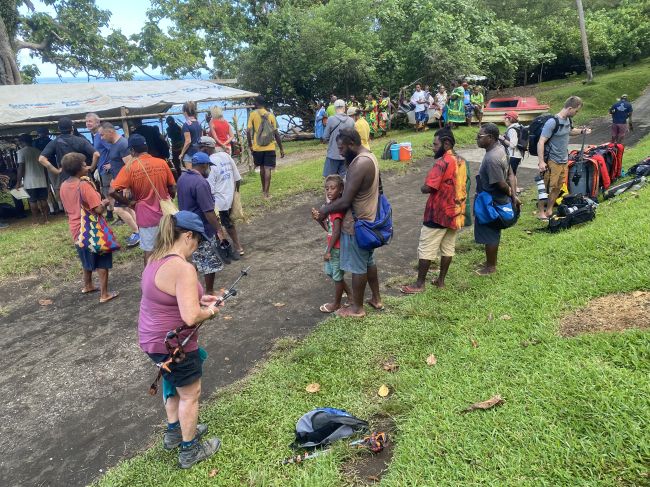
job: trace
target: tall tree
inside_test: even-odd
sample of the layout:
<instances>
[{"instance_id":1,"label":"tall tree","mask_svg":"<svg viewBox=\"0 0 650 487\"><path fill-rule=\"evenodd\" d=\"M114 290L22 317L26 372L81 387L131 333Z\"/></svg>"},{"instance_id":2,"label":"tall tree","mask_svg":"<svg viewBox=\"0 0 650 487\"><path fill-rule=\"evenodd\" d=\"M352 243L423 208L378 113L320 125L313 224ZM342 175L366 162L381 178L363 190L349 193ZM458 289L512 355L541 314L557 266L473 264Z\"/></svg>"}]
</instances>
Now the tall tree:
<instances>
[{"instance_id":1,"label":"tall tree","mask_svg":"<svg viewBox=\"0 0 650 487\"><path fill-rule=\"evenodd\" d=\"M591 63L591 59L589 51L588 40L585 22L584 11L582 3L582 0L576 0L576 5L578 13L580 33L581 33L581 41L585 63L587 78L588 83L593 81L593 75Z\"/></svg>"},{"instance_id":2,"label":"tall tree","mask_svg":"<svg viewBox=\"0 0 650 487\"><path fill-rule=\"evenodd\" d=\"M134 46L119 30L112 32L107 36L102 35L100 29L107 27L111 16L110 11L98 9L94 0L42 0L54 10L54 15L36 11L31 0L0 0L0 84L20 84L23 80L23 72L30 78L39 73L34 66L29 66L22 72L17 60L18 53L23 50L29 50L32 57L40 58L44 62L53 63L60 73L76 74L83 72L89 77L114 77L118 79L129 79L132 75L130 71L134 64L138 63L139 58ZM24 6L27 13L22 15L20 8Z\"/></svg>"}]
</instances>

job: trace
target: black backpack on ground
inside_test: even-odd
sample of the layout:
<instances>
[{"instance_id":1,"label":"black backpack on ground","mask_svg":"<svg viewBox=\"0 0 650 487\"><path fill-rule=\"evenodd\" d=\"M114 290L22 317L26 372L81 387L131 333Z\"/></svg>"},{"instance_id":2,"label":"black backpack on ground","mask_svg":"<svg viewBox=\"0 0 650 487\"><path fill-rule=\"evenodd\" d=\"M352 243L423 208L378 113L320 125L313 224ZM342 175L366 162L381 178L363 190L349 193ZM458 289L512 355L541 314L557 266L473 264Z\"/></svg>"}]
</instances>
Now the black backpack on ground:
<instances>
[{"instance_id":1,"label":"black backpack on ground","mask_svg":"<svg viewBox=\"0 0 650 487\"><path fill-rule=\"evenodd\" d=\"M650 157L649 157L642 161L638 164L634 165L628 169L627 174L637 176L650 176Z\"/></svg>"},{"instance_id":2,"label":"black backpack on ground","mask_svg":"<svg viewBox=\"0 0 650 487\"><path fill-rule=\"evenodd\" d=\"M381 158L383 160L390 160L391 158L391 153L390 149L393 144L397 144L397 142L393 140L391 140L385 145Z\"/></svg>"},{"instance_id":3,"label":"black backpack on ground","mask_svg":"<svg viewBox=\"0 0 650 487\"><path fill-rule=\"evenodd\" d=\"M562 230L567 229L575 225L591 221L595 218L596 214L597 203L582 194L571 194L564 197L561 204L557 208L557 213L549 219L548 230L552 233L556 233Z\"/></svg>"}]
</instances>

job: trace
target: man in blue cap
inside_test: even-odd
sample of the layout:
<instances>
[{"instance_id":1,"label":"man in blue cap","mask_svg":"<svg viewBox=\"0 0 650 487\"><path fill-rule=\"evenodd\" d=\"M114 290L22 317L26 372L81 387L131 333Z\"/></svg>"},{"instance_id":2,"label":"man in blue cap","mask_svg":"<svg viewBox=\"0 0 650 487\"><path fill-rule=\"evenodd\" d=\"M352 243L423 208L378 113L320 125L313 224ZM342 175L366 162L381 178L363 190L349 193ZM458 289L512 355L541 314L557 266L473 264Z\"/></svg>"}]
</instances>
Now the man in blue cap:
<instances>
[{"instance_id":1,"label":"man in blue cap","mask_svg":"<svg viewBox=\"0 0 650 487\"><path fill-rule=\"evenodd\" d=\"M219 247L223 232L215 210L215 203L207 178L210 172L210 159L208 155L202 152L197 152L192 157L190 169L184 170L177 183L178 204L181 211L191 211L200 217L204 224L207 239L203 241L193 255L193 260L199 273L204 273L206 294L214 294L214 285L215 273L223 269L224 263L220 257Z\"/></svg>"},{"instance_id":2,"label":"man in blue cap","mask_svg":"<svg viewBox=\"0 0 650 487\"><path fill-rule=\"evenodd\" d=\"M149 155L146 140L141 134L132 134L128 140L128 147L131 157L129 162L112 182L109 193L112 198L130 208L134 209L140 237L140 247L144 253L144 261L146 265L153 250L158 231L158 227L163 214L160 204L161 200L170 200L175 196L176 188L174 177L166 161ZM128 189L128 197L120 192Z\"/></svg>"}]
</instances>

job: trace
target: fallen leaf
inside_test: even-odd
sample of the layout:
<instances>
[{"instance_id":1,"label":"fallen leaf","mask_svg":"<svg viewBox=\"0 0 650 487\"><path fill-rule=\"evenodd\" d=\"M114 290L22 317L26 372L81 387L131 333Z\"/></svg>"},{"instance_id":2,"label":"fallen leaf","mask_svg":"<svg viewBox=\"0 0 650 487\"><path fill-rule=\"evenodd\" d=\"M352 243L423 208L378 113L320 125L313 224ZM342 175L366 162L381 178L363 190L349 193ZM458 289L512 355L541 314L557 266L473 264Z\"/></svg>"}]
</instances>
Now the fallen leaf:
<instances>
[{"instance_id":1,"label":"fallen leaf","mask_svg":"<svg viewBox=\"0 0 650 487\"><path fill-rule=\"evenodd\" d=\"M522 347L525 348L532 345L537 345L543 342L539 339L533 339L529 341L522 341L521 344Z\"/></svg>"},{"instance_id":2,"label":"fallen leaf","mask_svg":"<svg viewBox=\"0 0 650 487\"><path fill-rule=\"evenodd\" d=\"M379 482L380 480L378 476L374 475L371 475L367 477L367 480L374 482Z\"/></svg>"},{"instance_id":3,"label":"fallen leaf","mask_svg":"<svg viewBox=\"0 0 650 487\"><path fill-rule=\"evenodd\" d=\"M223 316L223 319L226 320L232 320L233 317L229 315L225 316Z\"/></svg>"},{"instance_id":4,"label":"fallen leaf","mask_svg":"<svg viewBox=\"0 0 650 487\"><path fill-rule=\"evenodd\" d=\"M399 369L399 365L393 361L386 361L382 366L383 370L389 372L395 372Z\"/></svg>"},{"instance_id":5,"label":"fallen leaf","mask_svg":"<svg viewBox=\"0 0 650 487\"><path fill-rule=\"evenodd\" d=\"M316 393L320 391L320 387L321 387L319 383L311 383L307 385L305 389L307 393Z\"/></svg>"},{"instance_id":6,"label":"fallen leaf","mask_svg":"<svg viewBox=\"0 0 650 487\"><path fill-rule=\"evenodd\" d=\"M279 308L284 307L286 304L282 302L281 302L274 303L273 307Z\"/></svg>"},{"instance_id":7,"label":"fallen leaf","mask_svg":"<svg viewBox=\"0 0 650 487\"><path fill-rule=\"evenodd\" d=\"M390 391L388 387L389 386L383 385L379 388L378 393L378 395L383 398L388 396L390 392Z\"/></svg>"},{"instance_id":8,"label":"fallen leaf","mask_svg":"<svg viewBox=\"0 0 650 487\"><path fill-rule=\"evenodd\" d=\"M218 472L218 469L213 469L208 473L209 478L212 478L216 476Z\"/></svg>"},{"instance_id":9,"label":"fallen leaf","mask_svg":"<svg viewBox=\"0 0 650 487\"><path fill-rule=\"evenodd\" d=\"M503 398L499 395L496 395L491 398L485 401L475 403L471 405L465 409L460 412L463 413L467 413L478 409L482 410L486 410L495 407L495 406L503 404L504 402Z\"/></svg>"},{"instance_id":10,"label":"fallen leaf","mask_svg":"<svg viewBox=\"0 0 650 487\"><path fill-rule=\"evenodd\" d=\"M526 230L526 234L528 235L532 235L533 232L529 230Z\"/></svg>"},{"instance_id":11,"label":"fallen leaf","mask_svg":"<svg viewBox=\"0 0 650 487\"><path fill-rule=\"evenodd\" d=\"M510 315L506 314L505 314L501 316L500 319L506 321L510 320L513 318Z\"/></svg>"},{"instance_id":12,"label":"fallen leaf","mask_svg":"<svg viewBox=\"0 0 650 487\"><path fill-rule=\"evenodd\" d=\"M487 321L492 321L494 320L494 316L492 312L490 312L487 318Z\"/></svg>"},{"instance_id":13,"label":"fallen leaf","mask_svg":"<svg viewBox=\"0 0 650 487\"><path fill-rule=\"evenodd\" d=\"M437 359L435 355L433 354L432 354L427 357L426 362L429 366L433 366L437 364Z\"/></svg>"},{"instance_id":14,"label":"fallen leaf","mask_svg":"<svg viewBox=\"0 0 650 487\"><path fill-rule=\"evenodd\" d=\"M470 341L473 348L478 348L478 343L474 338L470 338Z\"/></svg>"},{"instance_id":15,"label":"fallen leaf","mask_svg":"<svg viewBox=\"0 0 650 487\"><path fill-rule=\"evenodd\" d=\"M53 301L50 299L39 299L38 301L39 305L43 306L47 306L53 304Z\"/></svg>"}]
</instances>

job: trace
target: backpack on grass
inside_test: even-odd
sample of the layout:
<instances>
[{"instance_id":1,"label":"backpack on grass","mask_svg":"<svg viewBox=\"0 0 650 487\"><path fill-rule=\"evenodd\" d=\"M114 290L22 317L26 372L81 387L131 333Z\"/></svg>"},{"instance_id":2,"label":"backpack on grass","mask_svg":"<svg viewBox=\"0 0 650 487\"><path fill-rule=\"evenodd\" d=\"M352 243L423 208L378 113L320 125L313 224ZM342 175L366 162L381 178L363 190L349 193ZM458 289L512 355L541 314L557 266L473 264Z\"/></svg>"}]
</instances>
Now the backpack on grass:
<instances>
[{"instance_id":1,"label":"backpack on grass","mask_svg":"<svg viewBox=\"0 0 650 487\"><path fill-rule=\"evenodd\" d=\"M257 131L256 138L256 142L258 146L262 147L266 146L270 144L274 141L274 136L275 130L273 126L270 121L269 117L270 113L261 114L258 112L259 116L260 114L261 121Z\"/></svg>"},{"instance_id":2,"label":"backpack on grass","mask_svg":"<svg viewBox=\"0 0 650 487\"><path fill-rule=\"evenodd\" d=\"M562 203L557 208L557 212L549 220L548 229L552 234L579 224L591 221L595 218L596 214L597 203L582 194L571 194L564 197Z\"/></svg>"},{"instance_id":3,"label":"backpack on grass","mask_svg":"<svg viewBox=\"0 0 650 487\"><path fill-rule=\"evenodd\" d=\"M391 140L385 145L385 146L382 153L381 159L384 160L391 160L391 153L390 149L392 145L397 144L397 141Z\"/></svg>"},{"instance_id":4,"label":"backpack on grass","mask_svg":"<svg viewBox=\"0 0 650 487\"><path fill-rule=\"evenodd\" d=\"M356 417L341 409L327 408L317 408L303 415L297 422L295 432L295 440L290 446L295 449L302 448L311 448L327 445L338 439L350 437L355 433L368 430L368 423Z\"/></svg>"}]
</instances>

